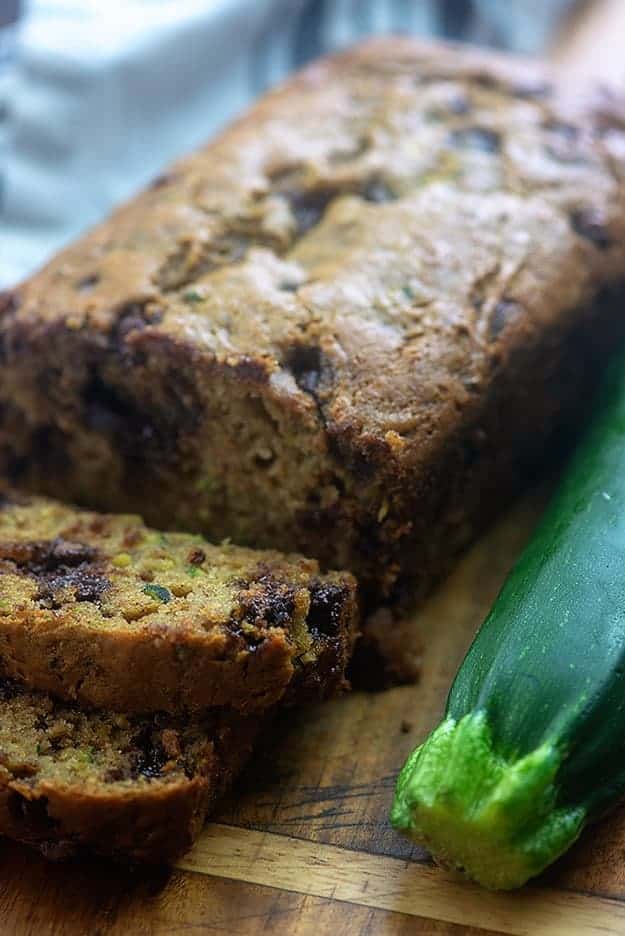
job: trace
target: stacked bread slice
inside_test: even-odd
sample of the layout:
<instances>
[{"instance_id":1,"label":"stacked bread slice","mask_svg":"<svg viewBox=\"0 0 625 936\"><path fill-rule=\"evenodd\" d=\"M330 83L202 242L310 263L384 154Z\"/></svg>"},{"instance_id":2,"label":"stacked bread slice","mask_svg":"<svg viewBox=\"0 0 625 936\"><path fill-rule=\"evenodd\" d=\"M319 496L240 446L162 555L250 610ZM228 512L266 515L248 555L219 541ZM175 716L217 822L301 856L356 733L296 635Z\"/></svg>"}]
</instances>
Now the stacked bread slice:
<instances>
[{"instance_id":1,"label":"stacked bread slice","mask_svg":"<svg viewBox=\"0 0 625 936\"><path fill-rule=\"evenodd\" d=\"M69 854L84 850L144 861L171 860L192 843L216 797L225 790L252 751L255 743L280 706L324 698L341 691L357 625L355 580L347 573L321 574L315 560L208 543L200 536L154 532L133 516L99 514L4 489L0 503L0 832L40 846L49 855Z\"/></svg>"}]
</instances>

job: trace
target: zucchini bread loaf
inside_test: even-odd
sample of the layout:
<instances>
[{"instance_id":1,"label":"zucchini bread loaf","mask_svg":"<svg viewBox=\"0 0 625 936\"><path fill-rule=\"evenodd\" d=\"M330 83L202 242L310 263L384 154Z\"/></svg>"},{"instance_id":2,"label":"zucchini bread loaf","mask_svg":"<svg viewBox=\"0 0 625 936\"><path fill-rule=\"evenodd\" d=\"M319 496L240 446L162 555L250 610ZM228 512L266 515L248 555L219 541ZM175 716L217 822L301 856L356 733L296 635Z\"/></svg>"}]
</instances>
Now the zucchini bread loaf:
<instances>
[{"instance_id":1,"label":"zucchini bread loaf","mask_svg":"<svg viewBox=\"0 0 625 936\"><path fill-rule=\"evenodd\" d=\"M245 715L226 709L213 709L192 720L179 721L167 715L130 716L119 713L88 711L59 702L44 693L28 691L13 682L0 679L0 834L38 846L48 858L59 858L86 851L120 859L149 862L172 861L193 843L214 800L225 791L248 757L255 742L271 715Z\"/></svg>"},{"instance_id":2,"label":"zucchini bread loaf","mask_svg":"<svg viewBox=\"0 0 625 936\"><path fill-rule=\"evenodd\" d=\"M169 168L145 191L3 298L0 319L0 470L18 483L99 509L139 512L154 526L203 532L244 544L302 551L329 567L350 569L360 577L367 603L396 600L427 587L449 560L534 472L556 432L573 420L599 355L621 330L625 255L625 118L613 101L589 102L536 68L468 49L384 38L318 63L266 97L213 143Z\"/></svg>"},{"instance_id":3,"label":"zucchini bread loaf","mask_svg":"<svg viewBox=\"0 0 625 936\"><path fill-rule=\"evenodd\" d=\"M67 699L124 712L199 710L223 704L243 711L261 710L279 702L316 700L336 694L345 685L345 671L356 634L355 580L347 573L320 574L316 561L226 545L212 546L199 536L151 531L137 517L96 514L45 499L0 489L0 673Z\"/></svg>"}]
</instances>

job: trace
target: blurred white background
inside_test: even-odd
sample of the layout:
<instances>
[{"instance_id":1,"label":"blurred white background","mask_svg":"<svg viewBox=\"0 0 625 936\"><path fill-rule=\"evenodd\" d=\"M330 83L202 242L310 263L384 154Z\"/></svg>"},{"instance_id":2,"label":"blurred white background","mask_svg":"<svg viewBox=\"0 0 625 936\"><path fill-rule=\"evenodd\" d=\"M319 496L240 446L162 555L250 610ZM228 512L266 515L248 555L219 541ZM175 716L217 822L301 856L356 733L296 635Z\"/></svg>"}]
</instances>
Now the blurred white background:
<instances>
[{"instance_id":1,"label":"blurred white background","mask_svg":"<svg viewBox=\"0 0 625 936\"><path fill-rule=\"evenodd\" d=\"M0 288L20 279L85 227L104 217L112 205L129 196L173 158L201 143L263 90L312 57L346 45L367 34L394 32L443 35L530 52L540 52L574 0L191 0L34 0L22 4L17 27L19 0L0 0Z\"/></svg>"}]
</instances>

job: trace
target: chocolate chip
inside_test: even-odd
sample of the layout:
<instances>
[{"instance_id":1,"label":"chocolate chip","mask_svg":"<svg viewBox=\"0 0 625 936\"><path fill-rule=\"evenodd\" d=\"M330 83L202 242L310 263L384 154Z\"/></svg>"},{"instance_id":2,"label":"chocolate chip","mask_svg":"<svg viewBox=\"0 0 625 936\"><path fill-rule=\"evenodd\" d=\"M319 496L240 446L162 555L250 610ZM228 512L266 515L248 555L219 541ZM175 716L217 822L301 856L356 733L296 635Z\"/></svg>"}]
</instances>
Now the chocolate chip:
<instances>
[{"instance_id":1,"label":"chocolate chip","mask_svg":"<svg viewBox=\"0 0 625 936\"><path fill-rule=\"evenodd\" d=\"M151 779L159 777L168 758L163 746L157 733L148 725L141 729L133 740L133 744L138 750L132 754L132 770L135 775Z\"/></svg>"},{"instance_id":2,"label":"chocolate chip","mask_svg":"<svg viewBox=\"0 0 625 936\"><path fill-rule=\"evenodd\" d=\"M321 190L301 191L293 192L286 195L292 213L295 218L298 236L304 234L319 223L329 203L337 194L334 190L320 189Z\"/></svg>"},{"instance_id":3,"label":"chocolate chip","mask_svg":"<svg viewBox=\"0 0 625 936\"><path fill-rule=\"evenodd\" d=\"M45 561L46 568L53 570L63 567L77 567L85 563L93 563L98 558L99 554L97 549L87 544L68 541L60 537L56 537L50 544L49 550L46 552Z\"/></svg>"},{"instance_id":4,"label":"chocolate chip","mask_svg":"<svg viewBox=\"0 0 625 936\"><path fill-rule=\"evenodd\" d=\"M0 558L13 562L25 571L35 574L43 574L47 572L52 572L69 567L77 567L83 564L95 562L99 555L96 549L86 544L68 541L61 537L50 540L40 540L13 542L0 542Z\"/></svg>"},{"instance_id":5,"label":"chocolate chip","mask_svg":"<svg viewBox=\"0 0 625 936\"><path fill-rule=\"evenodd\" d=\"M605 250L611 247L613 242L606 225L606 220L603 214L600 210L590 207L584 207L573 211L570 215L570 220L573 230L580 236L594 244L599 250Z\"/></svg>"},{"instance_id":6,"label":"chocolate chip","mask_svg":"<svg viewBox=\"0 0 625 936\"><path fill-rule=\"evenodd\" d=\"M97 550L85 544L72 542L59 537L51 541L9 542L0 542L0 559L14 563L25 574L32 576L40 585L35 599L46 607L57 607L58 603L57 595L59 591L71 590L76 601L97 602L110 586L110 582L101 572L101 556Z\"/></svg>"},{"instance_id":7,"label":"chocolate chip","mask_svg":"<svg viewBox=\"0 0 625 936\"><path fill-rule=\"evenodd\" d=\"M310 591L311 602L307 620L308 628L314 636L336 637L340 626L342 613L348 593L347 586L322 582L312 584Z\"/></svg>"},{"instance_id":8,"label":"chocolate chip","mask_svg":"<svg viewBox=\"0 0 625 936\"><path fill-rule=\"evenodd\" d=\"M51 576L42 583L36 596L36 600L44 606L55 608L58 604L58 593L67 589L72 591L77 602L87 602L94 603L100 600L105 591L110 587L110 582L103 576L96 573L85 571L81 569L77 569Z\"/></svg>"},{"instance_id":9,"label":"chocolate chip","mask_svg":"<svg viewBox=\"0 0 625 936\"><path fill-rule=\"evenodd\" d=\"M449 140L453 147L465 149L472 149L487 153L495 153L499 151L501 147L501 135L497 132L490 129L478 126L472 126L455 130L450 133Z\"/></svg>"},{"instance_id":10,"label":"chocolate chip","mask_svg":"<svg viewBox=\"0 0 625 936\"><path fill-rule=\"evenodd\" d=\"M292 588L276 580L270 573L262 576L245 591L240 592L239 599L241 620L254 625L269 627L273 626L288 627L291 623L295 607L295 596Z\"/></svg>"},{"instance_id":11,"label":"chocolate chip","mask_svg":"<svg viewBox=\"0 0 625 936\"><path fill-rule=\"evenodd\" d=\"M140 470L145 474L154 475L160 465L174 463L178 456L177 443L180 432L197 419L197 411L188 409L185 400L176 394L177 389L183 397L180 381L175 384L167 382L172 391L165 405L153 408L141 404L122 389L112 385L93 372L83 391L84 411L83 419L87 428L112 437L117 447L135 474Z\"/></svg>"},{"instance_id":12,"label":"chocolate chip","mask_svg":"<svg viewBox=\"0 0 625 936\"><path fill-rule=\"evenodd\" d=\"M321 350L316 346L293 346L287 354L285 364L292 373L296 383L303 391L312 394L317 390L321 379L323 364Z\"/></svg>"}]
</instances>

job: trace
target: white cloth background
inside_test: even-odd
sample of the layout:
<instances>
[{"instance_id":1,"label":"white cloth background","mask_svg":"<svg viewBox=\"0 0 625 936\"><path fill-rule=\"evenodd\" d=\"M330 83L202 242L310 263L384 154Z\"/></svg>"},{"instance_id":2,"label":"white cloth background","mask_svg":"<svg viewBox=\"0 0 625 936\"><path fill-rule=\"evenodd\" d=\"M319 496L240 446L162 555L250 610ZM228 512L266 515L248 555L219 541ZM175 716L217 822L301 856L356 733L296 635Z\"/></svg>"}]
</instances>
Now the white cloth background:
<instances>
[{"instance_id":1,"label":"white cloth background","mask_svg":"<svg viewBox=\"0 0 625 936\"><path fill-rule=\"evenodd\" d=\"M4 107L0 137L0 287L9 285L46 260L48 256L155 175L168 161L202 142L260 92L313 55L349 44L365 34L397 31L421 34L445 34L532 51L541 49L568 0L330 0L32 0L26 5L12 56L0 73L0 111ZM0 0L0 27L3 7L7 13L17 0ZM0 52L7 43L8 32L0 30Z\"/></svg>"}]
</instances>

